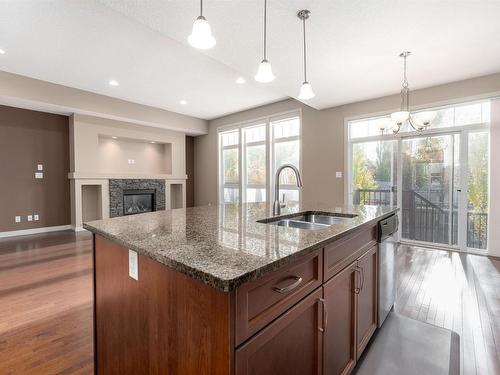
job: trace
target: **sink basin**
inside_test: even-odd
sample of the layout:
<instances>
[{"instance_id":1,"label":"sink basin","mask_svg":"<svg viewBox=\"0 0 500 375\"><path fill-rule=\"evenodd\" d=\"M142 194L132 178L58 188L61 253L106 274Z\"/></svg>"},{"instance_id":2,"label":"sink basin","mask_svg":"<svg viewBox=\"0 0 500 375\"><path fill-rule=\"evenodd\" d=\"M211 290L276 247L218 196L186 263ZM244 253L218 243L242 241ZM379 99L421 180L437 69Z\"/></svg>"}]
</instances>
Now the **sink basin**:
<instances>
[{"instance_id":1,"label":"sink basin","mask_svg":"<svg viewBox=\"0 0 500 375\"><path fill-rule=\"evenodd\" d=\"M329 225L304 221L287 219L283 219L281 220L268 223L271 224L281 226L301 229L316 230L327 228Z\"/></svg>"},{"instance_id":2,"label":"sink basin","mask_svg":"<svg viewBox=\"0 0 500 375\"><path fill-rule=\"evenodd\" d=\"M306 214L297 217L293 217L293 220L297 220L306 222L311 223L315 223L327 225L331 225L340 223L351 219L351 217L337 216L328 215L320 214Z\"/></svg>"},{"instance_id":3,"label":"sink basin","mask_svg":"<svg viewBox=\"0 0 500 375\"><path fill-rule=\"evenodd\" d=\"M357 216L352 214L339 214L327 212L317 212L309 211L281 217L277 217L260 220L257 222L268 224L287 227L310 230L315 230L324 229L332 225L341 223L351 219Z\"/></svg>"}]
</instances>

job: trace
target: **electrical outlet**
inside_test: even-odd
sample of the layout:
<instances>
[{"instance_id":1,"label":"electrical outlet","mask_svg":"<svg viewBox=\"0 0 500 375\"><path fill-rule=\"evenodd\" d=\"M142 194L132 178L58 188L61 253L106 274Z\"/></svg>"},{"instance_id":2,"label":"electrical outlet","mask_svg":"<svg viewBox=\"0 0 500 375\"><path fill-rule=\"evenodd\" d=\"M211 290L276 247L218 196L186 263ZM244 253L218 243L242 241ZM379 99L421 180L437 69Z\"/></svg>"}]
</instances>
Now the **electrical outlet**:
<instances>
[{"instance_id":1,"label":"electrical outlet","mask_svg":"<svg viewBox=\"0 0 500 375\"><path fill-rule=\"evenodd\" d=\"M336 178L342 178L343 176L343 172L339 171L337 171L336 174Z\"/></svg>"},{"instance_id":2,"label":"electrical outlet","mask_svg":"<svg viewBox=\"0 0 500 375\"><path fill-rule=\"evenodd\" d=\"M38 172L39 171L43 171L43 164L38 164L37 167Z\"/></svg>"},{"instance_id":3,"label":"electrical outlet","mask_svg":"<svg viewBox=\"0 0 500 375\"><path fill-rule=\"evenodd\" d=\"M34 220L37 221L39 220L39 215L38 214L34 214Z\"/></svg>"},{"instance_id":4,"label":"electrical outlet","mask_svg":"<svg viewBox=\"0 0 500 375\"><path fill-rule=\"evenodd\" d=\"M28 215L27 217L27 221L29 222L33 221L33 216L32 215Z\"/></svg>"},{"instance_id":5,"label":"electrical outlet","mask_svg":"<svg viewBox=\"0 0 500 375\"><path fill-rule=\"evenodd\" d=\"M43 172L35 172L35 179L43 179Z\"/></svg>"},{"instance_id":6,"label":"electrical outlet","mask_svg":"<svg viewBox=\"0 0 500 375\"><path fill-rule=\"evenodd\" d=\"M129 250L129 276L134 279L138 281L138 253L132 250Z\"/></svg>"},{"instance_id":7,"label":"electrical outlet","mask_svg":"<svg viewBox=\"0 0 500 375\"><path fill-rule=\"evenodd\" d=\"M20 223L21 221L21 216L15 216L15 223Z\"/></svg>"}]
</instances>

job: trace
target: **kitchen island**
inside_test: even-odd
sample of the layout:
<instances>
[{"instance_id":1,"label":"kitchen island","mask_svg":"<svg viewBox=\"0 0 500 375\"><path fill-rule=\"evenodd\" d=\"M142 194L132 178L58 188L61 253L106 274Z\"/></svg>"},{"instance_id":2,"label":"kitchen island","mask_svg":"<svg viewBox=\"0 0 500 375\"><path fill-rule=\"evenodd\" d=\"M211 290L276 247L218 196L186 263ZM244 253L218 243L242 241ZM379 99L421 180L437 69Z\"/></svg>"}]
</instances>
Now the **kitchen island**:
<instances>
[{"instance_id":1,"label":"kitchen island","mask_svg":"<svg viewBox=\"0 0 500 375\"><path fill-rule=\"evenodd\" d=\"M312 230L287 227L270 218L270 206L260 203L236 205L231 204L162 211L85 223L84 227L94 233L94 284L95 370L100 374L346 374L351 371L376 328L377 310L377 235L379 222L395 213L394 207L359 206L325 207L303 205L285 208L280 217L287 218L302 213L327 213L339 218L334 224Z\"/></svg>"}]
</instances>

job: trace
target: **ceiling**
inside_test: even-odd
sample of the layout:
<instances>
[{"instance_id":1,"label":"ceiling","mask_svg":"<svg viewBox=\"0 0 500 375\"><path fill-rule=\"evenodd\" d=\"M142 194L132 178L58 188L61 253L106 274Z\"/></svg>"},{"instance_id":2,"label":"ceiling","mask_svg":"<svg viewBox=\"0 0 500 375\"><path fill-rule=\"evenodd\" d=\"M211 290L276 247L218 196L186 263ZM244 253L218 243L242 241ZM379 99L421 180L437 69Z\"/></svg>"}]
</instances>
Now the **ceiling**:
<instances>
[{"instance_id":1,"label":"ceiling","mask_svg":"<svg viewBox=\"0 0 500 375\"><path fill-rule=\"evenodd\" d=\"M0 47L8 52L0 57L0 69L11 72L202 118L209 119L290 97L297 97L302 79L302 42L301 25L295 13L305 7L312 12L308 25L308 77L317 96L306 103L318 109L398 93L401 81L402 62L397 56L403 49L414 52L409 59L408 75L411 89L419 88L500 72L500 24L497 20L500 13L500 1L488 0L302 0L268 0L268 56L277 79L269 84L256 83L252 78L262 57L262 0L204 0L204 13L211 25L218 44L208 52L195 50L187 44L186 38L197 15L199 4L198 0L49 0L45 1L25 0L0 2ZM107 85L110 78L120 81L118 88ZM234 83L239 75L247 78L244 85ZM188 104L179 104L184 98Z\"/></svg>"}]
</instances>

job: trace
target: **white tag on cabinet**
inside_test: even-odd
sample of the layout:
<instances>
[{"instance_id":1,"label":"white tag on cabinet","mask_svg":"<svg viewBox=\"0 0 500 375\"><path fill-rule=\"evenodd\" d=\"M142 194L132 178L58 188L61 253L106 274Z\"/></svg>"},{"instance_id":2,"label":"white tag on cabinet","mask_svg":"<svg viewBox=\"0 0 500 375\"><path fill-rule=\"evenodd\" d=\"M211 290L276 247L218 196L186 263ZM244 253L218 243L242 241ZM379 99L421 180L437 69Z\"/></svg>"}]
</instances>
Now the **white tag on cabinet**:
<instances>
[{"instance_id":1,"label":"white tag on cabinet","mask_svg":"<svg viewBox=\"0 0 500 375\"><path fill-rule=\"evenodd\" d=\"M137 252L134 251L129 249L129 276L134 279L138 281L138 256Z\"/></svg>"}]
</instances>

